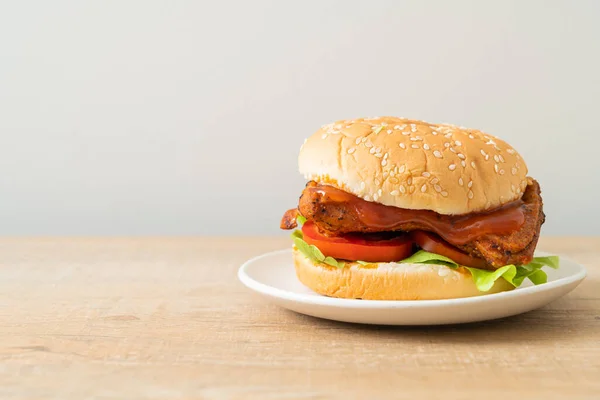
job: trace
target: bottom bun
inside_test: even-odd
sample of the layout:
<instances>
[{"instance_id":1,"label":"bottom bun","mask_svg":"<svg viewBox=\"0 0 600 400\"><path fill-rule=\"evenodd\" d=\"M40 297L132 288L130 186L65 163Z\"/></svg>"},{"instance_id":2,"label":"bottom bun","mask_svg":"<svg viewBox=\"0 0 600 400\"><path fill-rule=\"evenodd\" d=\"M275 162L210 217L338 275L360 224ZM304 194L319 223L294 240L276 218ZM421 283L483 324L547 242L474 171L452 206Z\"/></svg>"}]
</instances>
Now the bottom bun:
<instances>
[{"instance_id":1,"label":"bottom bun","mask_svg":"<svg viewBox=\"0 0 600 400\"><path fill-rule=\"evenodd\" d=\"M294 261L297 277L305 286L322 295L341 298L373 300L420 300L445 299L469 297L501 292L515 288L504 279L498 279L492 288L487 292L480 292L476 287L469 271L462 267L455 269L440 265L422 264L375 263L364 266L354 262L347 262L344 268L340 269L321 263L316 263L294 248L293 253Z\"/></svg>"}]
</instances>

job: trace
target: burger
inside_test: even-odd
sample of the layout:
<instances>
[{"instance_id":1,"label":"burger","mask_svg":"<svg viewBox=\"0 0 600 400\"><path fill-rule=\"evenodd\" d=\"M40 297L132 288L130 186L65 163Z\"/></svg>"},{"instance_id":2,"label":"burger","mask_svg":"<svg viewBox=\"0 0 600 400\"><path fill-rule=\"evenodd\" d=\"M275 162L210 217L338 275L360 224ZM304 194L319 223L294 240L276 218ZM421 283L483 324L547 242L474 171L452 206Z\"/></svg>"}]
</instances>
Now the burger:
<instances>
[{"instance_id":1,"label":"burger","mask_svg":"<svg viewBox=\"0 0 600 400\"><path fill-rule=\"evenodd\" d=\"M293 230L293 257L297 277L305 286L322 295L343 298L381 300L449 299L495 293L513 289L528 280L535 284L545 283L548 279L543 266L558 268L558 257L533 257L545 216L539 183L529 176L525 162L515 149L498 138L475 129L393 117L378 117L340 121L325 125L305 141L300 150L299 169L308 182L300 196L298 206L284 213L281 229Z\"/></svg>"}]
</instances>

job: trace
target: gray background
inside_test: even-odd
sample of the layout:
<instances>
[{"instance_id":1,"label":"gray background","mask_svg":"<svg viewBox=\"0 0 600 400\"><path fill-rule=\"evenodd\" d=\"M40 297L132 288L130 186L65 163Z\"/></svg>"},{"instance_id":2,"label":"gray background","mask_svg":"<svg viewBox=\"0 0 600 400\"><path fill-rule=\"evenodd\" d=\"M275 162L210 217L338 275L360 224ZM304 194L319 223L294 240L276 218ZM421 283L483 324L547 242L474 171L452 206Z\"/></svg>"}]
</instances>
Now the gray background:
<instances>
[{"instance_id":1,"label":"gray background","mask_svg":"<svg viewBox=\"0 0 600 400\"><path fill-rule=\"evenodd\" d=\"M1 2L0 14L0 234L112 234L275 234L282 211L295 205L304 181L297 171L296 159L299 145L322 124L341 118L380 115L397 115L480 128L510 142L526 158L531 174L541 182L548 217L545 234L598 234L598 210L600 142L597 135L600 106L600 1L479 1L467 2L397 1L211 2L106 1L86 2L39 1L35 2Z\"/></svg>"}]
</instances>

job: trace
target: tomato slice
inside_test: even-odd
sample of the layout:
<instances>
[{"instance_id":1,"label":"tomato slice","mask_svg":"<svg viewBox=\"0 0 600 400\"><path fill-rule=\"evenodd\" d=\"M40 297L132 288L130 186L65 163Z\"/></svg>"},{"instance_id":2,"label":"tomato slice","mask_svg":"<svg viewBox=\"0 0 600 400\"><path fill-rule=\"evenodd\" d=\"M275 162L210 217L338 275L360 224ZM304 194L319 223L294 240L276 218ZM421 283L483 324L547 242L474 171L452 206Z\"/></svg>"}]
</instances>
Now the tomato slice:
<instances>
[{"instance_id":1,"label":"tomato slice","mask_svg":"<svg viewBox=\"0 0 600 400\"><path fill-rule=\"evenodd\" d=\"M302 231L306 242L317 247L326 256L330 256L337 259L342 259L354 261L359 260L369 262L389 262L398 261L407 258L412 254L413 246L413 242L409 235L396 236L389 239L385 239L385 235L362 235L356 234L340 236L326 236L320 233L312 221L307 221L302 227Z\"/></svg>"},{"instance_id":2,"label":"tomato slice","mask_svg":"<svg viewBox=\"0 0 600 400\"><path fill-rule=\"evenodd\" d=\"M476 268L481 268L486 266L486 262L482 259L473 257L446 242L441 238L435 234L423 231L412 231L412 237L418 246L427 251L448 257L457 263L461 265Z\"/></svg>"}]
</instances>

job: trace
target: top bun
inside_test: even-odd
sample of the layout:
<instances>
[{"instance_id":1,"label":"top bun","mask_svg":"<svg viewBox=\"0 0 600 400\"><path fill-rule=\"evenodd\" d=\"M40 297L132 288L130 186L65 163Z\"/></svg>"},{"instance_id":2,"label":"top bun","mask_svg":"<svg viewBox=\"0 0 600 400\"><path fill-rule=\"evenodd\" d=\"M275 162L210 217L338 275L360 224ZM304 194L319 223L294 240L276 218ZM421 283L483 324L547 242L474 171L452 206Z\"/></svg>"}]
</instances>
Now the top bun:
<instances>
[{"instance_id":1,"label":"top bun","mask_svg":"<svg viewBox=\"0 0 600 400\"><path fill-rule=\"evenodd\" d=\"M394 117L370 118L338 121L324 126L304 142L299 154L299 169L306 179L334 186L351 193L365 200L406 209L425 209L448 215L464 214L492 209L521 198L527 184L527 166L518 153L504 141L478 130L446 124L432 124L427 122Z\"/></svg>"}]
</instances>

